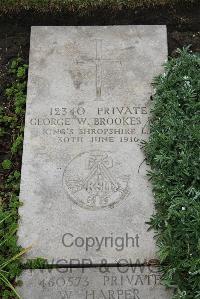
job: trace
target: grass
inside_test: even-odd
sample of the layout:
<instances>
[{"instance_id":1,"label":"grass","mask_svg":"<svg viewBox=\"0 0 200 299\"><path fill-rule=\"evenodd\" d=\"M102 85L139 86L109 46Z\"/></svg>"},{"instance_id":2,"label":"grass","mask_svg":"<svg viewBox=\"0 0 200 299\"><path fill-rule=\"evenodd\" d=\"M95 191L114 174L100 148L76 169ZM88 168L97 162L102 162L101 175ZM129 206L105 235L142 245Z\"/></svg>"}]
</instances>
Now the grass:
<instances>
[{"instance_id":1,"label":"grass","mask_svg":"<svg viewBox=\"0 0 200 299\"><path fill-rule=\"evenodd\" d=\"M18 208L20 204L18 196L19 194L20 172L23 137L24 119L26 96L27 66L20 58L16 58L11 64L9 68L9 73L13 83L5 90L5 99L4 103L0 108L0 131L1 145L5 155L5 159L0 164L0 174L1 178L0 189L0 299L16 298L17 294L11 283L21 272L22 268L20 261L21 254L25 254L26 250L17 245L17 239L16 234L18 227Z\"/></svg>"},{"instance_id":2,"label":"grass","mask_svg":"<svg viewBox=\"0 0 200 299\"><path fill-rule=\"evenodd\" d=\"M8 14L14 12L19 12L23 10L35 10L39 12L55 12L75 12L84 13L88 14L94 10L107 8L115 10L128 9L134 9L140 7L147 8L151 6L162 6L168 5L172 6L178 4L182 5L185 7L189 6L192 4L198 4L200 0L0 0L0 14Z\"/></svg>"},{"instance_id":3,"label":"grass","mask_svg":"<svg viewBox=\"0 0 200 299\"><path fill-rule=\"evenodd\" d=\"M195 55L184 48L177 59L171 59L165 66L165 73L156 78L154 84L155 90L150 137L149 141L145 146L146 155L152 170L149 175L153 185L153 190L155 198L156 213L152 218L150 224L156 231L156 237L159 250L159 255L164 274L163 279L167 286L177 286L177 293L174 298L179 299L200 299L200 173L199 169L200 161L200 54Z\"/></svg>"},{"instance_id":4,"label":"grass","mask_svg":"<svg viewBox=\"0 0 200 299\"><path fill-rule=\"evenodd\" d=\"M22 250L17 254L13 257L8 260L2 264L0 266L0 281L4 286L5 287L9 289L11 291L3 291L2 296L2 298L10 298L10 294L13 298L13 295L18 298L21 299L20 295L19 294L11 283L8 279L7 277L9 274L10 273L4 270L8 266L15 261L20 260L18 259L32 248L30 247ZM2 245L2 243L6 243L3 241L0 245ZM6 239L5 240L6 242Z\"/></svg>"},{"instance_id":5,"label":"grass","mask_svg":"<svg viewBox=\"0 0 200 299\"><path fill-rule=\"evenodd\" d=\"M25 109L26 101L27 75L28 65L24 64L23 59L19 58L19 57L11 61L8 70L12 83L5 91L5 99L3 105L0 106L0 144L3 150L1 153L6 156L0 164L0 247L0 299L7 299L20 298L12 283L15 283L15 278L20 275L23 268L30 268L32 269L44 267L46 265L46 261L41 258L31 260L26 264L22 264L20 259L22 255L32 248L29 248L22 249L17 243L18 215L18 209L20 205L19 198L20 176L22 152L24 125Z\"/></svg>"}]
</instances>

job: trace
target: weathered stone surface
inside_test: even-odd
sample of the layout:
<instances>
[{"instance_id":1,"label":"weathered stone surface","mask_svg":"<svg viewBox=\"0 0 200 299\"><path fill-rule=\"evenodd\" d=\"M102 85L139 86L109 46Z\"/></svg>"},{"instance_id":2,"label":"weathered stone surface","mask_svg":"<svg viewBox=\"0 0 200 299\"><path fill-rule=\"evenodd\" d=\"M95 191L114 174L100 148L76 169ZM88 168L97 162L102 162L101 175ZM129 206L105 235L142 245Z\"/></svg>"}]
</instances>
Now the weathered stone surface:
<instances>
[{"instance_id":1,"label":"weathered stone surface","mask_svg":"<svg viewBox=\"0 0 200 299\"><path fill-rule=\"evenodd\" d=\"M70 259L89 259L94 263L101 263L104 258L111 264L123 259L134 264L136 260L142 261L155 258L155 245L153 239L153 232L148 232L146 223L153 212L153 198L150 185L146 176L145 158L140 145L140 140L147 139L151 89L150 84L154 76L160 72L167 57L166 26L112 26L110 27L32 27L26 121L20 199L24 204L20 209L19 243L24 247L32 244L33 248L28 255L29 258L41 256L48 259L52 263L73 263Z\"/></svg>"},{"instance_id":2,"label":"weathered stone surface","mask_svg":"<svg viewBox=\"0 0 200 299\"><path fill-rule=\"evenodd\" d=\"M23 284L19 289L19 292L23 299L148 299L172 299L172 291L164 289L166 288L160 284L160 275L156 268L128 268L102 268L68 269L46 270L28 270L23 273L21 277Z\"/></svg>"}]
</instances>

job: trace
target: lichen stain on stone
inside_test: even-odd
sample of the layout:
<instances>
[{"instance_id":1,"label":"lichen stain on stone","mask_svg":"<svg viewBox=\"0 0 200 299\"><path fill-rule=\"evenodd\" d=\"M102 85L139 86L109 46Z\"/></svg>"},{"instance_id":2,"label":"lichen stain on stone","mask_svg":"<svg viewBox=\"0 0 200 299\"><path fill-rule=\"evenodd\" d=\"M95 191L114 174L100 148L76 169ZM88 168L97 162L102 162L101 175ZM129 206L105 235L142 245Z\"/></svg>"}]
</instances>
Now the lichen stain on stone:
<instances>
[{"instance_id":1,"label":"lichen stain on stone","mask_svg":"<svg viewBox=\"0 0 200 299\"><path fill-rule=\"evenodd\" d=\"M80 89L81 84L83 83L83 78L84 80L83 76L79 70L69 70L69 72L71 76L73 83L76 89Z\"/></svg>"}]
</instances>

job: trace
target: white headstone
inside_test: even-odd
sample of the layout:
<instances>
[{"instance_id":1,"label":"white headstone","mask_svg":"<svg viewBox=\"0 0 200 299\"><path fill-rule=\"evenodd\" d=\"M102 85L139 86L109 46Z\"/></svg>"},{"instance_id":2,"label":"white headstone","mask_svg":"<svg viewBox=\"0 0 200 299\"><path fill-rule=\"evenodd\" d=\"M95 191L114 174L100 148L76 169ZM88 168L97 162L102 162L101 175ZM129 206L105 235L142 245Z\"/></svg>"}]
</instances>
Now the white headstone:
<instances>
[{"instance_id":1,"label":"white headstone","mask_svg":"<svg viewBox=\"0 0 200 299\"><path fill-rule=\"evenodd\" d=\"M24 247L34 245L27 258L44 257L51 263L71 264L75 258L82 264L85 259L98 264L104 259L109 263L115 263L123 260L126 263L144 262L156 257L155 243L153 239L153 232L147 232L148 226L145 222L149 220L154 208L154 201L150 184L146 175L147 168L140 142L148 137L149 130L148 126L152 89L150 85L154 77L161 72L163 63L167 58L167 38L165 26L108 26L104 27L32 27L25 132L20 199L23 203L20 213L19 243Z\"/></svg>"}]
</instances>

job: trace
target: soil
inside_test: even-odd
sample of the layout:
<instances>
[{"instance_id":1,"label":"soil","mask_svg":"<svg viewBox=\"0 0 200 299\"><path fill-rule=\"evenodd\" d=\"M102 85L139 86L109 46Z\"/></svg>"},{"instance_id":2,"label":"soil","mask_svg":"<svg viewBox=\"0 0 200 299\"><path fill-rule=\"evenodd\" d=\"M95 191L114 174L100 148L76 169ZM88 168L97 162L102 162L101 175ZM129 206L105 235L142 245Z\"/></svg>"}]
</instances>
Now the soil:
<instances>
[{"instance_id":1,"label":"soil","mask_svg":"<svg viewBox=\"0 0 200 299\"><path fill-rule=\"evenodd\" d=\"M17 57L18 53L28 64L30 33L31 26L35 25L52 25L56 26L63 25L108 25L145 24L166 24L168 32L168 40L169 56L176 56L176 49L184 46L191 45L191 49L200 53L200 5L185 8L180 6L166 7L157 7L146 9L123 10L117 11L105 9L94 11L87 15L83 15L81 16L76 13L52 13L39 14L34 11L22 11L16 15L4 16L0 16L0 105L5 103L4 90L9 84L11 79L7 71L9 61L13 58ZM4 140L4 144L1 148L8 148L5 146L6 140ZM1 150L0 155L3 154Z\"/></svg>"},{"instance_id":2,"label":"soil","mask_svg":"<svg viewBox=\"0 0 200 299\"><path fill-rule=\"evenodd\" d=\"M132 10L114 10L105 9L93 11L90 15L83 15L81 16L76 13L65 14L59 13L53 13L39 14L34 11L21 11L20 13L13 15L0 17L0 101L2 103L5 86L9 84L9 77L7 73L7 68L8 62L19 54L28 63L30 35L30 30L31 26L42 25L108 25L143 24L166 24L168 31L168 41L169 55L174 56L176 49L190 44L193 51L200 51L200 5L196 5L187 7L180 6L146 8L144 9L140 8Z\"/></svg>"}]
</instances>

